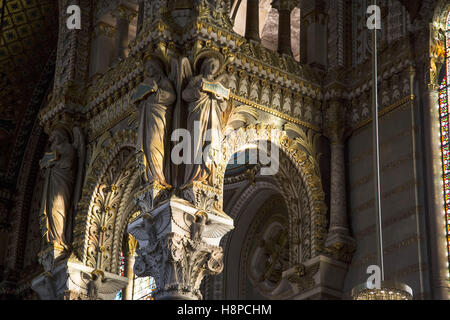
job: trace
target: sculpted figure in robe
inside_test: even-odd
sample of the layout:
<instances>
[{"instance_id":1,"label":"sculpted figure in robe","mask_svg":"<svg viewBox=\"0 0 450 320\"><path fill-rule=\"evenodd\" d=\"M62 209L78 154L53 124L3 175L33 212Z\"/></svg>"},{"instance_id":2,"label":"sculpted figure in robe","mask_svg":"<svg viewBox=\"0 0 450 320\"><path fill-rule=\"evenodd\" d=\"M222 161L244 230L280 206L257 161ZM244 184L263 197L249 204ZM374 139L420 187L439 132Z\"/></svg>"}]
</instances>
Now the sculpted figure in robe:
<instances>
[{"instance_id":1,"label":"sculpted figure in robe","mask_svg":"<svg viewBox=\"0 0 450 320\"><path fill-rule=\"evenodd\" d=\"M172 105L176 99L176 95L173 87L171 83L164 73L163 66L160 61L153 59L147 62L145 67L146 77L143 83L139 86L138 91L135 96L135 101L138 102L139 118L138 141L137 149L143 152L145 159L145 179L150 183L156 181L165 186L170 187L170 169L166 157L168 153L168 129L167 122L171 119L172 113Z\"/></svg>"},{"instance_id":2,"label":"sculpted figure in robe","mask_svg":"<svg viewBox=\"0 0 450 320\"><path fill-rule=\"evenodd\" d=\"M191 133L190 154L190 161L186 164L184 182L187 184L193 181L197 181L206 182L213 170L214 165L214 158L221 150L221 146L223 138L222 129L222 116L227 107L224 97L218 94L204 90L204 83L220 83L226 80L225 76L216 77L221 66L220 60L214 57L208 57L202 62L199 75L192 78L187 87L183 90L182 95L183 100L187 102L188 107L187 130Z\"/></svg>"},{"instance_id":3,"label":"sculpted figure in robe","mask_svg":"<svg viewBox=\"0 0 450 320\"><path fill-rule=\"evenodd\" d=\"M51 147L51 152L45 154L44 158L40 162L41 169L45 169L45 178L41 208L41 214L45 217L46 223L44 236L49 244L56 244L67 250L71 244L72 222L72 217L79 199L81 187L83 162L84 162L84 142L83 137L79 128L74 128L73 132L74 142L71 144L71 136L68 130L63 127L57 127L52 132L50 137Z\"/></svg>"}]
</instances>

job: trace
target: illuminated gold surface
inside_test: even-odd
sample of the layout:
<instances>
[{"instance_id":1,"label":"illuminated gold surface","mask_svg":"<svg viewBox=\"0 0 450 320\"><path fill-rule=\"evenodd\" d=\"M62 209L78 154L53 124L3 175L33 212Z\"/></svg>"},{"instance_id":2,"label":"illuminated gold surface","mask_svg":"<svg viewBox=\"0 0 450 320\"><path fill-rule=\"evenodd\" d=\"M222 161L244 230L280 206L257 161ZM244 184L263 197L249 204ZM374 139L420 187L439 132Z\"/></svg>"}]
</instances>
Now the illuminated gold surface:
<instances>
[{"instance_id":1,"label":"illuminated gold surface","mask_svg":"<svg viewBox=\"0 0 450 320\"><path fill-rule=\"evenodd\" d=\"M356 287L352 290L352 296L353 300L413 300L413 293L412 289L408 286L401 283L383 281L380 289L371 289L367 288L367 284L364 283Z\"/></svg>"}]
</instances>

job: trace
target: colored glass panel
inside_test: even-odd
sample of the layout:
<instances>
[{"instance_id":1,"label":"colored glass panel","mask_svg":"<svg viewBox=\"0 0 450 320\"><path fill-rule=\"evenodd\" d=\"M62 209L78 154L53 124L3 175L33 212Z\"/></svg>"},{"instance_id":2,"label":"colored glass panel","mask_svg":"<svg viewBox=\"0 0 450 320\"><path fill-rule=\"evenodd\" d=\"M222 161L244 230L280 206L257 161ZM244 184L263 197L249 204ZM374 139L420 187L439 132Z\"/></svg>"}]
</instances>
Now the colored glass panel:
<instances>
[{"instance_id":1,"label":"colored glass panel","mask_svg":"<svg viewBox=\"0 0 450 320\"><path fill-rule=\"evenodd\" d=\"M152 296L153 291L157 290L156 289L156 284L154 278L150 277L142 277L140 278L136 277L134 281L133 294L133 300L155 300Z\"/></svg>"},{"instance_id":2,"label":"colored glass panel","mask_svg":"<svg viewBox=\"0 0 450 320\"><path fill-rule=\"evenodd\" d=\"M449 106L450 88L449 84L450 76L450 12L447 18L446 47L444 52L446 53L446 62L443 67L446 68L444 78L440 84L439 98L440 104L441 143L442 153L442 164L444 201L447 236L447 253L450 260L450 157L449 138L450 134L449 111Z\"/></svg>"}]
</instances>

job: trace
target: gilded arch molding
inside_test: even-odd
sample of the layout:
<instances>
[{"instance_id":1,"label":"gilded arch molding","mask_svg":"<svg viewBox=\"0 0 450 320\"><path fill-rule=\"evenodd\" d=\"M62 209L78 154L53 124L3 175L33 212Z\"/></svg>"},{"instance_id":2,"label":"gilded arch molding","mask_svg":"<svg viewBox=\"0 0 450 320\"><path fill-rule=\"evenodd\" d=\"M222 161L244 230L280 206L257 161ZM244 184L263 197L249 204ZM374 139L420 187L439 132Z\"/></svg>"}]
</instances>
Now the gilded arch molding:
<instances>
[{"instance_id":1,"label":"gilded arch molding","mask_svg":"<svg viewBox=\"0 0 450 320\"><path fill-rule=\"evenodd\" d=\"M219 164L217 172L217 182L223 190L223 180L227 164L235 153L242 151L256 144L260 141L270 141L280 149L279 171L276 175L277 183L289 209L291 252L290 262L294 265L315 256L324 251L324 241L326 237L327 217L327 208L321 179L318 174L319 170L314 163L314 157L301 150L296 142L288 137L286 132L269 125L257 124L239 128L226 137L223 144L223 161ZM301 242L302 248L298 250ZM298 187L304 184L304 188Z\"/></svg>"},{"instance_id":2,"label":"gilded arch molding","mask_svg":"<svg viewBox=\"0 0 450 320\"><path fill-rule=\"evenodd\" d=\"M87 169L86 179L83 187L81 199L78 206L78 211L75 218L74 239L73 245L75 253L80 261L87 265L97 266L95 249L99 239L99 235L95 230L100 224L98 213L94 211L107 209L102 205L106 200L105 188L115 189L117 182L122 182L124 186L128 186L130 182L135 181L137 174L133 169L136 165L133 163L136 138L136 133L131 130L123 130L111 136L108 133L103 136L93 145L91 153L91 160ZM108 242L111 246L109 254L111 261L108 268L112 271L116 270L115 255L119 241L117 235L116 220L118 215L122 214L121 205L114 209L117 211L112 222L112 231L113 235L112 240ZM131 191L129 187L124 187L117 196L119 201L127 197ZM106 176L118 169L122 172L116 172L116 176L110 180L111 186L106 186L104 182ZM128 150L128 155L120 157L124 150ZM125 179L126 177L126 181L119 181Z\"/></svg>"}]
</instances>

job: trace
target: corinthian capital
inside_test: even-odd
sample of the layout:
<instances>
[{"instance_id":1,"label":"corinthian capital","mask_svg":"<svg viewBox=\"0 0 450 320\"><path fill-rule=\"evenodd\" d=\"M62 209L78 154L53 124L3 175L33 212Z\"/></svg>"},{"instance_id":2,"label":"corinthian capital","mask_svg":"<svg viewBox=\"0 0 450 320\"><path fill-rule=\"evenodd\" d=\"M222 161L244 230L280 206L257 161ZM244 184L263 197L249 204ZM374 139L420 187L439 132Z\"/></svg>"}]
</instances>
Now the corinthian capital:
<instances>
[{"instance_id":1,"label":"corinthian capital","mask_svg":"<svg viewBox=\"0 0 450 320\"><path fill-rule=\"evenodd\" d=\"M150 276L154 277L158 288L155 297L159 299L202 299L200 288L201 282L206 274L215 275L220 273L223 269L223 257L222 248L215 246L209 245L202 241L196 241L184 236L174 233L169 233L152 245L139 249L134 268L136 275L141 276Z\"/></svg>"},{"instance_id":2,"label":"corinthian capital","mask_svg":"<svg viewBox=\"0 0 450 320\"><path fill-rule=\"evenodd\" d=\"M223 256L222 249L219 245L221 238L233 228L233 220L213 206L201 205L207 202L203 201L192 203L186 200L173 196L166 201L148 211L148 206L144 206L143 211L144 213L129 225L128 230L139 242L139 247L134 267L135 274L139 276L151 276L155 278L157 289L155 293L155 299L201 299L200 285L205 275L214 275L220 273L223 268ZM141 207L144 198L140 198Z\"/></svg>"}]
</instances>

